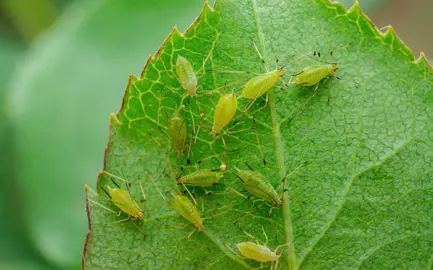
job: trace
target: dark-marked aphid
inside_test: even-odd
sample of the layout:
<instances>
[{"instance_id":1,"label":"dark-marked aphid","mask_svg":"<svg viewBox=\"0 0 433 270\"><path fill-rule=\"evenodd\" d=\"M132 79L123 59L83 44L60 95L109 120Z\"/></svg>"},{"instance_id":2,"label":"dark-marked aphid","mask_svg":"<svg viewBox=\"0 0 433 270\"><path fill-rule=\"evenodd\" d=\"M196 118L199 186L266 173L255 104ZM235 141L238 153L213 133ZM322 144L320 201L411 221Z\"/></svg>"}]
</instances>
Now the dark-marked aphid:
<instances>
[{"instance_id":1,"label":"dark-marked aphid","mask_svg":"<svg viewBox=\"0 0 433 270\"><path fill-rule=\"evenodd\" d=\"M151 176L150 178L158 192L165 201L170 206L180 215L191 223L197 230L197 231L201 231L204 227L204 225L200 215L196 207L186 196L175 193L172 193L173 198L173 202L167 200L160 190ZM189 239L191 235L195 232L195 230L186 237Z\"/></svg>"},{"instance_id":2,"label":"dark-marked aphid","mask_svg":"<svg viewBox=\"0 0 433 270\"><path fill-rule=\"evenodd\" d=\"M222 94L216 106L215 110L213 126L211 131L211 135L215 135L220 133L223 128L228 125L234 116L236 112L238 103L234 91L229 94Z\"/></svg>"},{"instance_id":3,"label":"dark-marked aphid","mask_svg":"<svg viewBox=\"0 0 433 270\"><path fill-rule=\"evenodd\" d=\"M182 156L184 152L185 147L185 143L187 135L187 132L185 120L182 115L180 111L176 111L169 117L168 118L168 127L167 131L172 143L173 147L175 151L178 156Z\"/></svg>"},{"instance_id":4,"label":"dark-marked aphid","mask_svg":"<svg viewBox=\"0 0 433 270\"><path fill-rule=\"evenodd\" d=\"M223 177L224 176L220 173L215 171L203 169L204 170L199 170L184 176L179 177L177 180L178 184L182 184L186 185L204 187L209 187L217 183L221 177Z\"/></svg>"},{"instance_id":5,"label":"dark-marked aphid","mask_svg":"<svg viewBox=\"0 0 433 270\"><path fill-rule=\"evenodd\" d=\"M137 219L141 220L144 218L144 214L142 210L137 203L131 196L129 190L128 181L114 175L105 171L101 172L108 175L116 187L113 188L107 185L105 190L103 187L102 189L107 195L115 206L130 216ZM127 182L128 191L121 188L113 179L114 178ZM142 189L143 198L144 197L144 193Z\"/></svg>"},{"instance_id":6,"label":"dark-marked aphid","mask_svg":"<svg viewBox=\"0 0 433 270\"><path fill-rule=\"evenodd\" d=\"M270 203L274 206L278 206L282 204L282 200L281 195L278 194L274 188L266 178L262 174L257 171L249 170L242 170L235 168L237 171L237 175L242 182L246 190L253 195L258 198Z\"/></svg>"},{"instance_id":7,"label":"dark-marked aphid","mask_svg":"<svg viewBox=\"0 0 433 270\"><path fill-rule=\"evenodd\" d=\"M295 76L294 84L298 86L312 86L316 85L323 79L330 76L335 76L335 72L339 69L338 68L336 63L331 63L327 64L319 65L314 65L308 66L303 69L297 74Z\"/></svg>"},{"instance_id":8,"label":"dark-marked aphid","mask_svg":"<svg viewBox=\"0 0 433 270\"><path fill-rule=\"evenodd\" d=\"M190 97L194 97L197 96L197 77L191 64L188 59L185 58L179 55L178 55L175 66L176 72L179 82L183 88L187 91Z\"/></svg>"}]
</instances>

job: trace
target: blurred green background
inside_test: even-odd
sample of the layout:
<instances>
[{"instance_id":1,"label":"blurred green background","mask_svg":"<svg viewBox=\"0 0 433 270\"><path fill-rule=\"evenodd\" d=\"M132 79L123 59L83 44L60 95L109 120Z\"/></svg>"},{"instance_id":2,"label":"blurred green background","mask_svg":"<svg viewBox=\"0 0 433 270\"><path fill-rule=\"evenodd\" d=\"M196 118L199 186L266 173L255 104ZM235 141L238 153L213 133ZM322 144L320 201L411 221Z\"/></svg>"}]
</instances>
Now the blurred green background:
<instances>
[{"instance_id":1,"label":"blurred green background","mask_svg":"<svg viewBox=\"0 0 433 270\"><path fill-rule=\"evenodd\" d=\"M119 108L129 73L139 74L149 54L156 51L175 24L183 32L199 13L203 4L203 0L73 0L0 0L0 269L79 269L84 240L87 232L84 185L88 183L94 187L98 169L102 169L104 148L108 138L109 112L116 112ZM410 1L404 0L359 0L361 6L379 28L392 24L399 35L414 52L416 57L422 49L428 57L433 57L433 38L431 34L433 0ZM348 8L353 1L343 1Z\"/></svg>"}]
</instances>

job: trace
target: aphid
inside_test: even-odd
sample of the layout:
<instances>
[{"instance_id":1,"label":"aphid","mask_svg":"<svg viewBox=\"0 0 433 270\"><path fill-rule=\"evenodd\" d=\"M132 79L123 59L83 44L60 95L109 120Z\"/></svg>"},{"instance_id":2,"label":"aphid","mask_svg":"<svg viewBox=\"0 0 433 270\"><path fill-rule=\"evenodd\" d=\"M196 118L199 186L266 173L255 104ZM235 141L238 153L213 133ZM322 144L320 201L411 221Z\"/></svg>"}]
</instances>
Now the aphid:
<instances>
[{"instance_id":1,"label":"aphid","mask_svg":"<svg viewBox=\"0 0 433 270\"><path fill-rule=\"evenodd\" d=\"M188 59L185 58L179 55L178 54L175 67L177 76L179 81L181 85L188 93L190 97L194 97L197 96L197 83L198 83L196 75L191 64Z\"/></svg>"},{"instance_id":2,"label":"aphid","mask_svg":"<svg viewBox=\"0 0 433 270\"><path fill-rule=\"evenodd\" d=\"M289 173L287 173L281 181L283 187L283 191L280 196L270 183L263 175L256 171L254 171L246 164L251 170L242 170L235 168L237 171L237 175L242 182L246 190L256 197L265 201L269 203L274 207L278 207L283 204L283 194L286 190L284 187L286 179L303 167L309 163L305 162L299 166ZM273 208L270 208L269 213L269 218L272 214ZM232 189L236 194L243 196L243 195ZM245 215L239 219L235 223L246 216Z\"/></svg>"},{"instance_id":3,"label":"aphid","mask_svg":"<svg viewBox=\"0 0 433 270\"><path fill-rule=\"evenodd\" d=\"M168 134L170 138L173 145L175 151L178 156L182 156L184 152L186 138L187 136L187 132L185 120L182 115L179 111L175 111L170 118L169 116L168 119Z\"/></svg>"},{"instance_id":4,"label":"aphid","mask_svg":"<svg viewBox=\"0 0 433 270\"><path fill-rule=\"evenodd\" d=\"M246 258L255 260L259 262L263 262L276 261L279 259L280 255L278 255L267 247L253 242L243 242L236 244L236 245L241 254Z\"/></svg>"},{"instance_id":5,"label":"aphid","mask_svg":"<svg viewBox=\"0 0 433 270\"><path fill-rule=\"evenodd\" d=\"M262 74L259 75L249 80L242 89L241 97L249 99L256 99L264 94L271 88L274 86L278 79L284 75L283 67L279 68L279 69Z\"/></svg>"},{"instance_id":6,"label":"aphid","mask_svg":"<svg viewBox=\"0 0 433 270\"><path fill-rule=\"evenodd\" d=\"M281 197L274 188L264 176L260 173L256 171L250 170L242 170L235 168L237 171L237 175L242 182L246 190L256 197L262 199L267 202L271 203L274 206L280 206L283 202ZM286 177L282 180L284 181Z\"/></svg>"},{"instance_id":7,"label":"aphid","mask_svg":"<svg viewBox=\"0 0 433 270\"><path fill-rule=\"evenodd\" d=\"M273 251L267 247L268 238L262 226L262 230L266 240L263 246L258 243L250 242L243 242L236 244L239 251L243 257L257 261L261 263L268 262L277 262L274 269L278 269L278 260L281 255L276 252L283 247L289 244L284 244L279 246ZM243 232L247 235L257 240L257 238L245 232Z\"/></svg>"},{"instance_id":8,"label":"aphid","mask_svg":"<svg viewBox=\"0 0 433 270\"><path fill-rule=\"evenodd\" d=\"M237 100L234 91L230 94L222 94L216 106L215 110L213 126L211 131L211 135L215 136L215 135L220 133L223 128L230 123L236 112L237 108Z\"/></svg>"},{"instance_id":9,"label":"aphid","mask_svg":"<svg viewBox=\"0 0 433 270\"><path fill-rule=\"evenodd\" d=\"M308 66L303 69L297 74L295 76L294 84L300 86L311 86L316 85L323 79L330 76L334 76L336 71L338 70L337 64L335 63L328 63L330 64L318 65L314 65Z\"/></svg>"},{"instance_id":10,"label":"aphid","mask_svg":"<svg viewBox=\"0 0 433 270\"><path fill-rule=\"evenodd\" d=\"M187 175L179 177L177 180L178 184L182 184L186 185L204 187L208 187L213 185L216 184L223 175L220 173L210 170L202 169L204 170L199 170Z\"/></svg>"},{"instance_id":11,"label":"aphid","mask_svg":"<svg viewBox=\"0 0 433 270\"><path fill-rule=\"evenodd\" d=\"M107 190L103 188L101 188L107 195L116 207L130 216L140 220L144 219L144 214L142 210L137 203L130 195L128 184L128 191L126 191L119 186L112 178L115 178L123 181L127 181L105 171L101 172L108 175L112 181L116 186L115 188L111 188L110 186L106 186ZM142 189L142 191L144 197L144 192Z\"/></svg>"},{"instance_id":12,"label":"aphid","mask_svg":"<svg viewBox=\"0 0 433 270\"><path fill-rule=\"evenodd\" d=\"M150 178L156 188L158 192L168 205L172 207L177 213L190 222L193 226L197 228L197 231L201 231L204 227L204 225L200 215L196 207L186 196L172 193L174 200L173 202L167 200L158 187L154 181L152 177ZM186 237L189 239L191 235L195 232L195 230Z\"/></svg>"},{"instance_id":13,"label":"aphid","mask_svg":"<svg viewBox=\"0 0 433 270\"><path fill-rule=\"evenodd\" d=\"M202 220L198 211L194 204L185 196L183 195L173 194L174 200L174 202L171 202L167 201L179 214L191 223L197 228L197 231L201 231L204 227Z\"/></svg>"}]
</instances>

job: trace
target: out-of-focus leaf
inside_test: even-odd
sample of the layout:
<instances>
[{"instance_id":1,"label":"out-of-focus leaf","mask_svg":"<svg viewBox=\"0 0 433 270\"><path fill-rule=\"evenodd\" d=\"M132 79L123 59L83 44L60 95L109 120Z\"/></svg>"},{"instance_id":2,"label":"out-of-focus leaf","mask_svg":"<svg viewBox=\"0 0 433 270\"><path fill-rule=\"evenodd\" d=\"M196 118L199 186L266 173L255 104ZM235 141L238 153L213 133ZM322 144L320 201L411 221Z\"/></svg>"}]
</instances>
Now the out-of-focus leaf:
<instances>
[{"instance_id":1,"label":"out-of-focus leaf","mask_svg":"<svg viewBox=\"0 0 433 270\"><path fill-rule=\"evenodd\" d=\"M79 264L85 234L87 230L83 192L83 184L92 180L103 165L100 156L108 136L108 113L117 109L124 89L124 74L139 71L148 54L154 52L165 37L166 33L176 24L185 29L202 7L202 0L176 1L143 1L139 0L125 1L111 1L93 0L78 2L71 6L50 31L36 41L13 78L13 85L9 88L8 113L15 126L15 140L17 148L19 178L28 230L33 243L44 257L57 266L75 266Z\"/></svg>"}]
</instances>

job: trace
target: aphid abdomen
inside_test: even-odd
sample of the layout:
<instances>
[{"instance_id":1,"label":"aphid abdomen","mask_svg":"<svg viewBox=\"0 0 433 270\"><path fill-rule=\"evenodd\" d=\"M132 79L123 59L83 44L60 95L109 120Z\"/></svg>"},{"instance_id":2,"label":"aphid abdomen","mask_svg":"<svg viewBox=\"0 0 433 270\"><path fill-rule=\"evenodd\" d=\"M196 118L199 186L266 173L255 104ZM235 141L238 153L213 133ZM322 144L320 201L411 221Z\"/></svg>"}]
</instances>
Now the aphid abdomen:
<instances>
[{"instance_id":1,"label":"aphid abdomen","mask_svg":"<svg viewBox=\"0 0 433 270\"><path fill-rule=\"evenodd\" d=\"M261 96L274 86L279 77L283 76L284 72L281 68L276 70L263 74L257 76L248 81L244 87L243 86L241 97L249 99L253 99L257 98Z\"/></svg>"},{"instance_id":2,"label":"aphid abdomen","mask_svg":"<svg viewBox=\"0 0 433 270\"><path fill-rule=\"evenodd\" d=\"M134 200L133 200L128 192L124 190L119 188L115 188L111 189L110 187L106 187L108 188L110 197L114 205L115 205L122 211L128 214L128 215L138 219L143 219L144 215L142 211Z\"/></svg>"},{"instance_id":3,"label":"aphid abdomen","mask_svg":"<svg viewBox=\"0 0 433 270\"><path fill-rule=\"evenodd\" d=\"M197 78L195 73L190 62L185 58L179 55L177 59L175 67L179 82L184 89L187 90L188 94L192 97L197 96Z\"/></svg>"},{"instance_id":4,"label":"aphid abdomen","mask_svg":"<svg viewBox=\"0 0 433 270\"><path fill-rule=\"evenodd\" d=\"M334 62L330 64L322 65L315 65L309 66L303 69L300 74L296 76L295 81L295 85L312 86L315 85L321 81L323 79L331 75L337 70L337 66Z\"/></svg>"},{"instance_id":5,"label":"aphid abdomen","mask_svg":"<svg viewBox=\"0 0 433 270\"><path fill-rule=\"evenodd\" d=\"M200 170L179 178L177 181L186 185L205 187L209 187L218 182L218 181L223 175L220 173L209 170Z\"/></svg>"},{"instance_id":6,"label":"aphid abdomen","mask_svg":"<svg viewBox=\"0 0 433 270\"><path fill-rule=\"evenodd\" d=\"M176 154L180 156L183 155L187 134L186 125L185 121L180 112L177 111L173 113L173 114L168 120L168 134L172 142Z\"/></svg>"},{"instance_id":7,"label":"aphid abdomen","mask_svg":"<svg viewBox=\"0 0 433 270\"><path fill-rule=\"evenodd\" d=\"M233 92L229 94L222 94L216 106L215 110L213 127L212 128L212 134L219 134L224 127L230 123L236 112L237 108L237 100L234 92Z\"/></svg>"},{"instance_id":8,"label":"aphid abdomen","mask_svg":"<svg viewBox=\"0 0 433 270\"><path fill-rule=\"evenodd\" d=\"M276 253L269 249L268 247L257 244L253 242L243 242L236 245L241 254L245 257L251 259L261 262L277 261L279 257Z\"/></svg>"},{"instance_id":9,"label":"aphid abdomen","mask_svg":"<svg viewBox=\"0 0 433 270\"><path fill-rule=\"evenodd\" d=\"M245 189L250 193L256 197L264 200L270 203L275 206L281 205L282 202L280 197L274 188L269 182L263 175L256 171L239 170L238 168L238 173L243 182Z\"/></svg>"},{"instance_id":10,"label":"aphid abdomen","mask_svg":"<svg viewBox=\"0 0 433 270\"><path fill-rule=\"evenodd\" d=\"M171 205L180 215L186 219L191 223L200 231L204 226L199 213L196 207L191 203L187 197L180 195L175 195L174 197L174 201Z\"/></svg>"}]
</instances>

